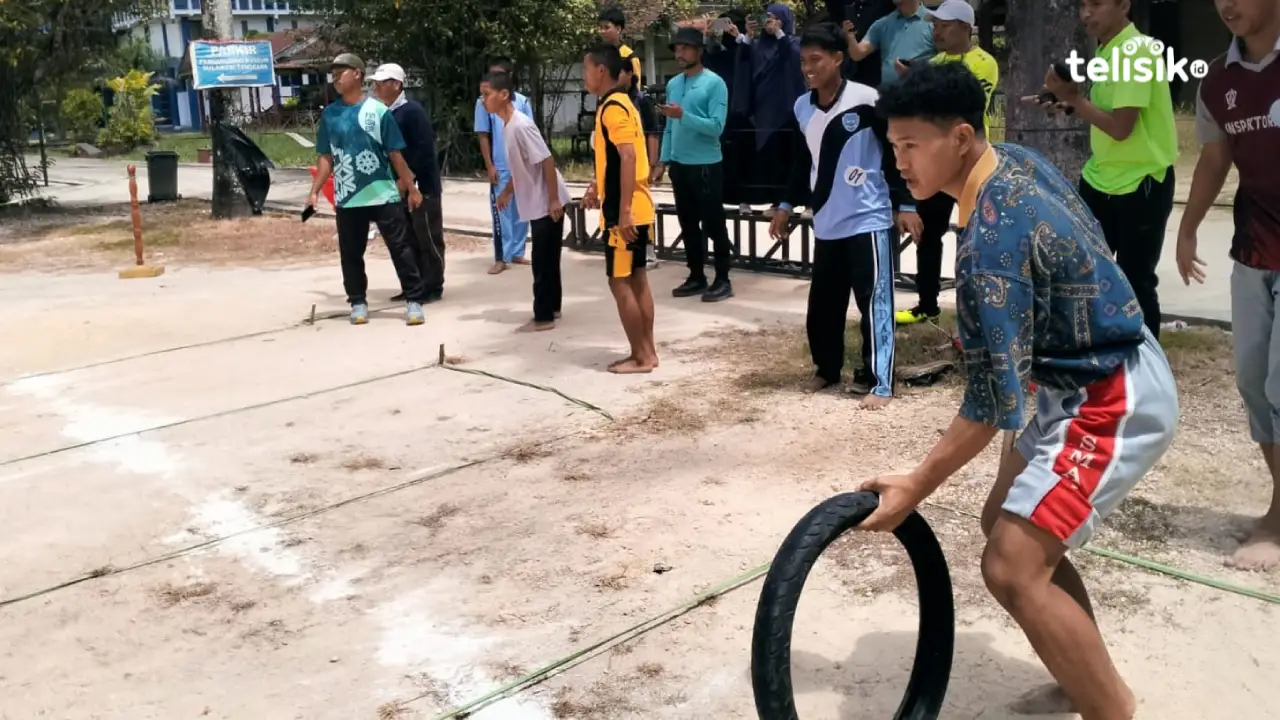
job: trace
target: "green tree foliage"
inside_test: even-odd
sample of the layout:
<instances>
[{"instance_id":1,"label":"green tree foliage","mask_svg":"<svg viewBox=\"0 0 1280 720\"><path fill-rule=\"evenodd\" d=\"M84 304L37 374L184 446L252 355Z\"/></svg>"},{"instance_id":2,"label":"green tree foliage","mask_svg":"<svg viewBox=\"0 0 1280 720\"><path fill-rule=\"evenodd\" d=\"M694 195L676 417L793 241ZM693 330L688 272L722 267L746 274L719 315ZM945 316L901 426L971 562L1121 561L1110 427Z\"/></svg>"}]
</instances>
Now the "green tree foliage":
<instances>
[{"instance_id":1,"label":"green tree foliage","mask_svg":"<svg viewBox=\"0 0 1280 720\"><path fill-rule=\"evenodd\" d=\"M480 79L493 58L508 58L516 64L518 84L545 110L543 95L554 92L550 78L566 78L565 68L581 61L582 54L597 33L597 17L602 5L595 0L477 0L453 3L436 0L326 0L315 8L326 16L334 40L369 60L400 63L423 80L446 165L458 170L478 167L478 154L473 137L473 111ZM671 19L694 8L691 0L624 0L623 5L629 16L628 35L642 36L647 24Z\"/></svg>"},{"instance_id":2,"label":"green tree foliage","mask_svg":"<svg viewBox=\"0 0 1280 720\"><path fill-rule=\"evenodd\" d=\"M152 142L156 135L151 99L161 87L151 82L152 73L132 70L124 75L110 80L108 84L114 94L114 101L109 111L106 126L98 135L98 145L115 150L129 150L139 145Z\"/></svg>"},{"instance_id":3,"label":"green tree foliage","mask_svg":"<svg viewBox=\"0 0 1280 720\"><path fill-rule=\"evenodd\" d=\"M61 115L73 138L78 141L88 141L95 138L98 124L102 121L104 110L104 103L101 95L89 88L76 88L66 93L60 104Z\"/></svg>"},{"instance_id":4,"label":"green tree foliage","mask_svg":"<svg viewBox=\"0 0 1280 720\"><path fill-rule=\"evenodd\" d=\"M95 59L112 50L116 44L111 22L114 14L120 12L149 12L152 6L148 0L13 0L0 0L0 203L31 192L35 186L35 177L23 160L34 124L41 93L67 84L69 79L81 79Z\"/></svg>"}]
</instances>

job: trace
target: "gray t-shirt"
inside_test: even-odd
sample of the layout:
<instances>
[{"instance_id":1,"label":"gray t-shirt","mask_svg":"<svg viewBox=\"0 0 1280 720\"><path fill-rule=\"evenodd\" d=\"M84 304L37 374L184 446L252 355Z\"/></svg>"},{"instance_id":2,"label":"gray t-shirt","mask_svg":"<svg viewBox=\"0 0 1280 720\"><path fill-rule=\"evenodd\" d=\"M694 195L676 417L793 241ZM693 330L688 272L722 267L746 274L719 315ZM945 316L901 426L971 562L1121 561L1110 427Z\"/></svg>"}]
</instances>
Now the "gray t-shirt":
<instances>
[{"instance_id":1,"label":"gray t-shirt","mask_svg":"<svg viewBox=\"0 0 1280 720\"><path fill-rule=\"evenodd\" d=\"M540 164L551 156L549 148L532 120L518 112L513 114L511 120L505 124L502 130L508 169L510 173L518 214L521 221L528 222L548 216L549 193ZM568 190L562 175L557 168L558 200L563 205L569 201Z\"/></svg>"}]
</instances>

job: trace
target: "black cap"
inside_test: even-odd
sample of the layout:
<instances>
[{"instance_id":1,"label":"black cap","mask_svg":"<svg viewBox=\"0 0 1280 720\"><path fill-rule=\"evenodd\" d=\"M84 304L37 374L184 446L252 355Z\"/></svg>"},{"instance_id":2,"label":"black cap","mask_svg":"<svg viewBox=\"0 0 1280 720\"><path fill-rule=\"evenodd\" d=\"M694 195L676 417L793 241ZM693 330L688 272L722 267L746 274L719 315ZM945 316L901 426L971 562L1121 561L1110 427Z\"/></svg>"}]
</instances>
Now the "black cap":
<instances>
[{"instance_id":1,"label":"black cap","mask_svg":"<svg viewBox=\"0 0 1280 720\"><path fill-rule=\"evenodd\" d=\"M704 47L705 41L703 33L692 27L681 27L673 36L669 46L672 50L678 45L686 45L696 47Z\"/></svg>"}]
</instances>

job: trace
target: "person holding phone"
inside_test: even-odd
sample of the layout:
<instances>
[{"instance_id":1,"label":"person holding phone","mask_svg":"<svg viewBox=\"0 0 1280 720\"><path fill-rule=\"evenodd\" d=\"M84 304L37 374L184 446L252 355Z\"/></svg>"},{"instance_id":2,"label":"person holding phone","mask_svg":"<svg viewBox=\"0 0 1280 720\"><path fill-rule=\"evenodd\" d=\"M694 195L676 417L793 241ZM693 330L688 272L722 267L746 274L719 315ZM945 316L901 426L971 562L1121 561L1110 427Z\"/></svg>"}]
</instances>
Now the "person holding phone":
<instances>
[{"instance_id":1,"label":"person holding phone","mask_svg":"<svg viewBox=\"0 0 1280 720\"><path fill-rule=\"evenodd\" d=\"M927 64L960 63L972 72L984 89L987 105L984 115L984 133L989 136L991 111L999 74L998 64L994 57L973 42L976 19L973 7L965 0L945 0L936 8L927 12L932 19L933 42L939 52L928 60ZM899 311L895 317L897 324L902 325L937 319L940 315L939 294L940 296L944 236L949 231L955 200L943 192L917 203L922 222L922 232L915 239L917 263L916 281L918 301L915 306ZM909 64L899 62L899 75L924 65L926 61L914 61Z\"/></svg>"},{"instance_id":2,"label":"person holding phone","mask_svg":"<svg viewBox=\"0 0 1280 720\"><path fill-rule=\"evenodd\" d=\"M878 50L881 58L880 85L896 84L900 77L899 67L905 69L906 65L917 60L926 60L936 54L932 28L927 18L926 9L919 0L894 0L895 12L884 16L874 22L860 40L857 34L857 28L853 21L846 19L843 28L847 37L849 58L856 62L864 61Z\"/></svg>"},{"instance_id":3,"label":"person holding phone","mask_svg":"<svg viewBox=\"0 0 1280 720\"><path fill-rule=\"evenodd\" d=\"M1069 109L1090 126L1090 155L1082 170L1078 190L1101 225L1107 242L1136 292L1148 328L1158 340L1161 322L1157 268L1162 252L1167 224L1174 202L1175 185L1174 166L1178 157L1178 139L1169 81L1159 78L1128 77L1092 83L1087 94L1075 83L1052 67L1047 70L1043 89L1059 101L1048 105L1035 96L1023 99L1055 110L1060 106ZM1161 55L1153 50L1152 39L1143 35L1129 19L1130 0L1086 0L1081 3L1080 16L1087 33L1098 41L1097 57L1109 60L1113 53L1161 63Z\"/></svg>"},{"instance_id":4,"label":"person holding phone","mask_svg":"<svg viewBox=\"0 0 1280 720\"><path fill-rule=\"evenodd\" d=\"M671 292L677 298L701 296L703 302L718 302L734 296L729 274L732 251L723 204L723 158L720 141L727 117L727 86L721 78L703 67L704 38L702 34L693 28L681 28L670 45L683 71L668 82L666 90L667 103L658 107L667 120L663 135L660 161L653 166L650 179L651 184L658 182L669 164L678 220L686 249L689 275L685 282ZM715 280L708 286L705 268L708 239L713 244L715 255Z\"/></svg>"}]
</instances>

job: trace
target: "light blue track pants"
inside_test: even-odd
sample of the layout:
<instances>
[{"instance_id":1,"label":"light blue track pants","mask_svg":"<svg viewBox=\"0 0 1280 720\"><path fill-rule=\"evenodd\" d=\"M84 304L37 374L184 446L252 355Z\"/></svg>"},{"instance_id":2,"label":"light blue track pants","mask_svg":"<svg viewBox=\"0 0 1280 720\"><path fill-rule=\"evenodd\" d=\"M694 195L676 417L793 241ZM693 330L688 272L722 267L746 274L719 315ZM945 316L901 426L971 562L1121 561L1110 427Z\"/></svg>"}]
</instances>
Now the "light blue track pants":
<instances>
[{"instance_id":1,"label":"light blue track pants","mask_svg":"<svg viewBox=\"0 0 1280 720\"><path fill-rule=\"evenodd\" d=\"M500 172L498 184L491 186L491 209L493 217L493 238L495 257L495 262L511 263L515 259L524 257L529 228L528 223L520 220L516 201L514 196L504 210L497 210L496 200L499 195L511 182L511 175L506 172Z\"/></svg>"}]
</instances>

